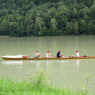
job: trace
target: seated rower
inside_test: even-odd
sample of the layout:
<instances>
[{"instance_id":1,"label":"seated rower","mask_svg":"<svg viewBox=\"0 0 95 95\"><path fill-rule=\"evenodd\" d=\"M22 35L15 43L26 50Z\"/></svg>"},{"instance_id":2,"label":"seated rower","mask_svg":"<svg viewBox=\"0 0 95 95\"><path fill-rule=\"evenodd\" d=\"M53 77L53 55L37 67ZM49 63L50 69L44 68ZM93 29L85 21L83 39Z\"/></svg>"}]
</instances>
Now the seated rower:
<instances>
[{"instance_id":1,"label":"seated rower","mask_svg":"<svg viewBox=\"0 0 95 95\"><path fill-rule=\"evenodd\" d=\"M46 56L47 58L51 58L52 56L49 52L51 51L47 51Z\"/></svg>"},{"instance_id":2,"label":"seated rower","mask_svg":"<svg viewBox=\"0 0 95 95\"><path fill-rule=\"evenodd\" d=\"M75 50L75 55L72 55L72 57L79 57L79 55L78 50Z\"/></svg>"},{"instance_id":3,"label":"seated rower","mask_svg":"<svg viewBox=\"0 0 95 95\"><path fill-rule=\"evenodd\" d=\"M41 58L42 53L41 55L37 49L37 53L35 55L36 58Z\"/></svg>"},{"instance_id":4,"label":"seated rower","mask_svg":"<svg viewBox=\"0 0 95 95\"><path fill-rule=\"evenodd\" d=\"M61 50L59 50L58 54L57 52L57 57L62 57L60 58L64 57L65 54L61 53Z\"/></svg>"}]
</instances>

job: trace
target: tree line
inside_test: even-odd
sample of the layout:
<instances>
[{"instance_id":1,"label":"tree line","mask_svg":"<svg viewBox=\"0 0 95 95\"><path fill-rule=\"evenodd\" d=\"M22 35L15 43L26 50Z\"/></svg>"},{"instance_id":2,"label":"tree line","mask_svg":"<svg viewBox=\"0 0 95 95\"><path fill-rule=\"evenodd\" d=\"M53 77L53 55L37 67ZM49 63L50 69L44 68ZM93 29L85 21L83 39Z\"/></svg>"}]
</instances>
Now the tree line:
<instances>
[{"instance_id":1,"label":"tree line","mask_svg":"<svg viewBox=\"0 0 95 95\"><path fill-rule=\"evenodd\" d=\"M48 36L65 35L95 35L95 4L94 0L0 0L0 35L19 36Z\"/></svg>"}]
</instances>

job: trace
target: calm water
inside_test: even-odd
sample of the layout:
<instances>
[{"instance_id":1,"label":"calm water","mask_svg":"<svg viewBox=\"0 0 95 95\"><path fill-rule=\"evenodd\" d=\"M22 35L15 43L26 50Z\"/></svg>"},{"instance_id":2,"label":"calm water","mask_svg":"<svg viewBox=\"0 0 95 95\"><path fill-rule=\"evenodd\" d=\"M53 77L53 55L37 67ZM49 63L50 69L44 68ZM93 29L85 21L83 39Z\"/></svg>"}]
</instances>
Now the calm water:
<instances>
[{"instance_id":1,"label":"calm water","mask_svg":"<svg viewBox=\"0 0 95 95\"><path fill-rule=\"evenodd\" d=\"M69 60L62 60L56 61L58 60L54 60L48 61L50 60L35 61L37 60L31 61L22 61L24 60L18 61L8 61L2 60L0 57L0 77L4 77L8 76L13 78L24 79L29 79L30 75L34 73L35 73L35 71L42 69L46 70L50 70L51 73L50 77L53 81L53 84L67 87L76 88L77 84L78 84L81 82L84 84L86 84L85 74L91 74L92 76L89 81L89 87L91 86L94 81L95 83L95 59L91 59ZM37 50L39 50L39 52L45 56L47 50L49 50L52 55L55 56L59 49L66 55L64 56L74 55L74 51L77 49L78 50L80 55L95 56L95 36L55 36L57 37L51 36L53 37L0 37L0 56L9 55L29 55L34 56ZM95 87L94 85L93 90Z\"/></svg>"}]
</instances>

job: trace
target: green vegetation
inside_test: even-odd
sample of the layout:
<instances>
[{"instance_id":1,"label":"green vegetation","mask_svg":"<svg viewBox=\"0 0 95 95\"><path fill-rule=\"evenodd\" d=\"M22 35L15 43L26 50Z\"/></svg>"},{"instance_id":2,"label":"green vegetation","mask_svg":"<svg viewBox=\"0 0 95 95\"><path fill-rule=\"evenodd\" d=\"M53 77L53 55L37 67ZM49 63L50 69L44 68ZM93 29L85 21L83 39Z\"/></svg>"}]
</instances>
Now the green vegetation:
<instances>
[{"instance_id":1,"label":"green vegetation","mask_svg":"<svg viewBox=\"0 0 95 95\"><path fill-rule=\"evenodd\" d=\"M42 71L38 71L35 75L32 75L30 80L28 81L16 81L18 80L14 81L12 80L7 78L5 79L1 79L0 82L0 95L93 95L95 94L91 94L89 90L87 90L88 86L88 79L92 76L88 75L86 77L87 81L87 85L85 85L85 88L87 89L83 89L79 88L78 91L75 92L70 89L61 88L52 86L52 82L51 84L49 77L48 79L48 75L46 71L40 70Z\"/></svg>"},{"instance_id":2,"label":"green vegetation","mask_svg":"<svg viewBox=\"0 0 95 95\"><path fill-rule=\"evenodd\" d=\"M95 0L0 0L0 35L19 36L46 36L65 35L84 35L82 34L91 35L95 35Z\"/></svg>"}]
</instances>

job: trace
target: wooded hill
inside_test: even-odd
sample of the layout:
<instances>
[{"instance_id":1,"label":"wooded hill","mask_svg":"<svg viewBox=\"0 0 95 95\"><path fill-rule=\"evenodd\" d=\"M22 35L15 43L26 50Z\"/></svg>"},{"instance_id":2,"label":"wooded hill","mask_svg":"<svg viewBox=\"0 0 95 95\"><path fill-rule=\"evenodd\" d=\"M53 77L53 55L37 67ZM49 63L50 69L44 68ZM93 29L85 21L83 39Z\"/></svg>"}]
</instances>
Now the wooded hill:
<instances>
[{"instance_id":1,"label":"wooded hill","mask_svg":"<svg viewBox=\"0 0 95 95\"><path fill-rule=\"evenodd\" d=\"M19 36L46 36L65 35L84 35L82 34L91 35L95 35L95 0L0 0L0 35Z\"/></svg>"}]
</instances>

